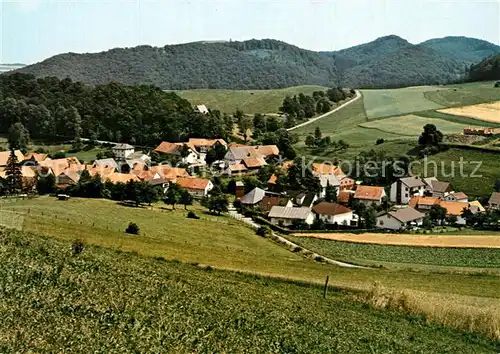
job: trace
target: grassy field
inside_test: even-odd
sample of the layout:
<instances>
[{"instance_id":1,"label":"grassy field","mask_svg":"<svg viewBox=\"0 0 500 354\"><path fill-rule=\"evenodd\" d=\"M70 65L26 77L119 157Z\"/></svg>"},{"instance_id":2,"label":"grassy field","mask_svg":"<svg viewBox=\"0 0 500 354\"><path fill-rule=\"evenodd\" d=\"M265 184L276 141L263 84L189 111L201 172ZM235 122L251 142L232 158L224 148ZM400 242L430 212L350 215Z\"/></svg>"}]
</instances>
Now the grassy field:
<instances>
[{"instance_id":1,"label":"grassy field","mask_svg":"<svg viewBox=\"0 0 500 354\"><path fill-rule=\"evenodd\" d=\"M203 104L212 109L217 109L223 112L230 114L234 113L237 109L241 109L245 113L249 114L262 113L278 113L279 109L284 99L288 95L292 96L301 93L310 95L315 91L326 91L327 87L309 85L293 87L283 89L267 90L235 90L203 89L180 91L175 92L193 104Z\"/></svg>"},{"instance_id":2,"label":"grassy field","mask_svg":"<svg viewBox=\"0 0 500 354\"><path fill-rule=\"evenodd\" d=\"M494 82L479 82L475 83L471 83L446 86L446 89L440 89L423 93L428 100L435 102L435 103L444 107L449 107L471 105L495 101L500 100L500 89L494 87Z\"/></svg>"},{"instance_id":3,"label":"grassy field","mask_svg":"<svg viewBox=\"0 0 500 354\"><path fill-rule=\"evenodd\" d=\"M455 190L464 192L471 197L485 197L491 195L495 181L499 178L500 174L499 153L452 148L447 151L441 152L428 158L427 176L436 176L441 180L450 181ZM419 174L425 174L425 164L423 160L422 164L414 166L413 172ZM460 159L462 158L464 162L463 167L463 178L460 172ZM477 165L475 162L480 162L481 165L475 173L475 177L471 176Z\"/></svg>"},{"instance_id":4,"label":"grassy field","mask_svg":"<svg viewBox=\"0 0 500 354\"><path fill-rule=\"evenodd\" d=\"M415 87L399 89L373 90L362 90L367 117L370 119L402 115L415 112L442 108L444 107L424 97L424 92L435 91L437 87L426 86L421 87Z\"/></svg>"},{"instance_id":5,"label":"grassy field","mask_svg":"<svg viewBox=\"0 0 500 354\"><path fill-rule=\"evenodd\" d=\"M381 264L385 265L398 264L407 264L408 266L419 265L433 265L455 267L488 268L496 268L500 269L500 249L449 248L431 247L417 247L385 245L343 242L310 238L292 237L288 237L293 241L306 248L336 259L340 259L361 264Z\"/></svg>"},{"instance_id":6,"label":"grassy field","mask_svg":"<svg viewBox=\"0 0 500 354\"><path fill-rule=\"evenodd\" d=\"M466 128L468 125L461 124L441 119L426 118L415 115L406 115L404 116L393 117L380 120L375 120L361 124L362 127L374 129L399 135L418 136L422 133L423 127L427 124L433 124L444 134L453 134L462 133L464 128Z\"/></svg>"},{"instance_id":7,"label":"grassy field","mask_svg":"<svg viewBox=\"0 0 500 354\"><path fill-rule=\"evenodd\" d=\"M257 353L337 353L341 352L380 353L384 352L495 353L500 350L500 344L484 337L428 323L423 317L374 308L353 300L356 295L330 289L327 298L323 300L321 287L210 269L88 246L79 255L72 254L70 243L14 232L0 230L0 352L121 352L224 353L234 352ZM410 309L411 304L406 297L401 296L385 307L396 310ZM365 297L368 303L377 301L386 296L377 290Z\"/></svg>"},{"instance_id":8,"label":"grassy field","mask_svg":"<svg viewBox=\"0 0 500 354\"><path fill-rule=\"evenodd\" d=\"M254 232L239 222L224 216L218 217L207 215L197 206L191 207L203 218L199 220L187 219L185 210L168 211L161 209L164 205L157 205L153 209L125 207L109 200L73 199L65 202L46 197L10 202L5 199L1 201L0 218L4 224L8 224L13 212L22 216L22 230L70 242L80 237L87 243L125 252L135 252L143 256L156 257L196 264L209 265L216 268L319 284L323 283L326 275L330 275L330 284L348 289L370 290L375 282L382 287L398 292L405 291L412 300L414 312L427 314L429 320L463 329L466 323L472 330L494 336L490 324L500 320L500 292L500 277L489 275L478 276L453 273L436 273L427 271L411 272L401 270L363 269L342 268L315 262L283 248L269 240L258 237ZM141 228L141 236L129 235L123 232L129 222L136 222ZM478 322L483 316L488 316L488 321ZM12 226L20 226L18 217ZM446 307L441 305L446 299Z\"/></svg>"}]
</instances>

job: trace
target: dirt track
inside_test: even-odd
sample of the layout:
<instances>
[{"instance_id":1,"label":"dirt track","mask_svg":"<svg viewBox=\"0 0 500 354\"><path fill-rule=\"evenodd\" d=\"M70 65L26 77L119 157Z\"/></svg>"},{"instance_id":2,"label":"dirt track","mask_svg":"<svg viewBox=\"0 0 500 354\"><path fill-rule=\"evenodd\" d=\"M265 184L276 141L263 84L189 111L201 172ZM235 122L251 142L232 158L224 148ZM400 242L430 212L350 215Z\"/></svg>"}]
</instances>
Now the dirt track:
<instances>
[{"instance_id":1,"label":"dirt track","mask_svg":"<svg viewBox=\"0 0 500 354\"><path fill-rule=\"evenodd\" d=\"M339 234L334 233L330 234L292 234L296 237L306 237L331 240L352 242L396 245L419 246L448 247L477 248L500 248L500 236L478 235L418 235L396 234Z\"/></svg>"}]
</instances>

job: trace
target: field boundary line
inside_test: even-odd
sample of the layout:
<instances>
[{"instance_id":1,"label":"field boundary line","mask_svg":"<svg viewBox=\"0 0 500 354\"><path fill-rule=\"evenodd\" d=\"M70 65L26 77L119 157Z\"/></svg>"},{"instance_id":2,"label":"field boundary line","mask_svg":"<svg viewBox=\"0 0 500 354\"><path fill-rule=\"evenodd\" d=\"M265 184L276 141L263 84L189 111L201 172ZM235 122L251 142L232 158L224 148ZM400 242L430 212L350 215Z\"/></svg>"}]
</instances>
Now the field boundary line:
<instances>
[{"instance_id":1,"label":"field boundary line","mask_svg":"<svg viewBox=\"0 0 500 354\"><path fill-rule=\"evenodd\" d=\"M500 249L500 236L492 235L421 235L387 234L351 234L347 233L341 234L313 234L299 233L290 235L294 237L312 238L336 241L357 243L386 245L399 246L426 247L451 248L481 248Z\"/></svg>"},{"instance_id":2,"label":"field boundary line","mask_svg":"<svg viewBox=\"0 0 500 354\"><path fill-rule=\"evenodd\" d=\"M328 116L334 113L347 106L356 101L362 97L360 91L356 89L356 97L328 112L324 114L297 125L293 127L287 129L287 131L292 131L299 128L303 127L316 121L323 118Z\"/></svg>"}]
</instances>

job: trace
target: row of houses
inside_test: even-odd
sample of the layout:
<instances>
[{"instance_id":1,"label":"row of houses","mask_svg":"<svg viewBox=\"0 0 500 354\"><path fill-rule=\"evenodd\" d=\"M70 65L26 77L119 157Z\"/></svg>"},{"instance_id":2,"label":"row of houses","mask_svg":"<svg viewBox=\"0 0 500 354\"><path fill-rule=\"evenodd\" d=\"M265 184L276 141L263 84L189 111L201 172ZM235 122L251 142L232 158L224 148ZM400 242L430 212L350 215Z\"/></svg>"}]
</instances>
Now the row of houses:
<instances>
[{"instance_id":1,"label":"row of houses","mask_svg":"<svg viewBox=\"0 0 500 354\"><path fill-rule=\"evenodd\" d=\"M119 162L112 158L96 160L91 164L83 164L75 157L68 157L56 159L51 159L45 154L31 153L25 156L19 151L14 152L22 163L21 172L25 189L33 188L38 177L54 175L57 188L63 190L78 183L83 172L87 171L92 178L98 174L102 182L121 183L126 183L130 181L140 181L147 182L166 191L170 183L175 183L187 190L196 198L200 198L208 194L213 187L211 180L191 176L185 168L173 168L167 165L150 166L148 160L139 155L135 156L128 155L126 160ZM0 177L6 178L5 167L7 163L4 157L10 155L10 152L0 152Z\"/></svg>"}]
</instances>

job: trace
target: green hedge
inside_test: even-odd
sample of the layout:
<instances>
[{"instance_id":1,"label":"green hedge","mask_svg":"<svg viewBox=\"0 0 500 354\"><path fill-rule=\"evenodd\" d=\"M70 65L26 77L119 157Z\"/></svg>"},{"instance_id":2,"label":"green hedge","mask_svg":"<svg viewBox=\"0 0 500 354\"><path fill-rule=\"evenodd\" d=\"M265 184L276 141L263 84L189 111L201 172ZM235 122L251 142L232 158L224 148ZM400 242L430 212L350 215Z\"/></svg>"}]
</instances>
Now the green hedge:
<instances>
[{"instance_id":1,"label":"green hedge","mask_svg":"<svg viewBox=\"0 0 500 354\"><path fill-rule=\"evenodd\" d=\"M444 145L450 148L462 149L467 150L476 150L483 151L491 153L499 153L500 155L500 149L498 149L487 147L473 145L469 145L450 143L446 143L442 145Z\"/></svg>"}]
</instances>

